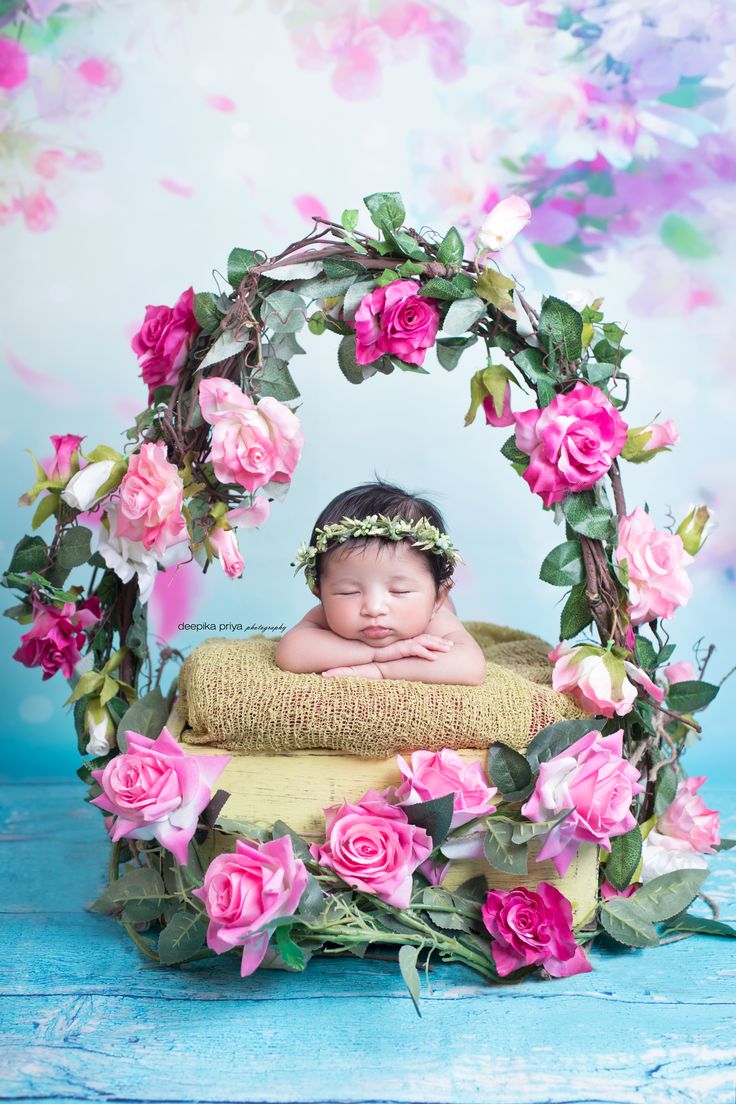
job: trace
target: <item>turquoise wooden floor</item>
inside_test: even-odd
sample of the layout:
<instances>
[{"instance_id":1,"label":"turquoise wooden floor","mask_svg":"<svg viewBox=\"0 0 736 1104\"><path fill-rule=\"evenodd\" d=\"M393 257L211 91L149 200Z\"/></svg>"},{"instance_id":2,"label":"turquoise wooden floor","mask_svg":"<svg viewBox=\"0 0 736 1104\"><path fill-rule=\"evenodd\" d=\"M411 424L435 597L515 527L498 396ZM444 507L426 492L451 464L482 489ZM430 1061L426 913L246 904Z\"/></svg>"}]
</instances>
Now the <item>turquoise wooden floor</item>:
<instances>
[{"instance_id":1,"label":"turquoise wooden floor","mask_svg":"<svg viewBox=\"0 0 736 1104\"><path fill-rule=\"evenodd\" d=\"M301 977L268 971L241 981L236 959L171 971L149 966L114 922L84 911L103 885L108 849L99 813L83 803L80 783L37 784L22 782L3 786L0 825L1 949L0 958L0 1099L17 1101L258 1102L524 1102L734 1103L736 1096L736 942L696 936L650 951L593 952L593 973L555 982L531 981L493 991L460 967L441 966L431 972L432 994L423 993L423 1019L417 1019L393 961L316 960ZM723 920L736 921L736 864L733 851L717 856L706 889L720 903ZM736 836L736 792L711 785L707 797L722 810L723 835Z\"/></svg>"}]
</instances>

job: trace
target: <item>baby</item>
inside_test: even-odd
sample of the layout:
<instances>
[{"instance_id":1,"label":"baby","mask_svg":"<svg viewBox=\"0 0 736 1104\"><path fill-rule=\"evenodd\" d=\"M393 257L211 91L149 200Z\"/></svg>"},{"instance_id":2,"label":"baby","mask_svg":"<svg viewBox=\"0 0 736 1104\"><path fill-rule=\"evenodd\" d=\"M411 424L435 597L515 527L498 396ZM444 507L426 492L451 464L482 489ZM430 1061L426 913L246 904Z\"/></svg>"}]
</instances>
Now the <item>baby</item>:
<instances>
[{"instance_id":1,"label":"baby","mask_svg":"<svg viewBox=\"0 0 736 1104\"><path fill-rule=\"evenodd\" d=\"M448 597L457 554L445 532L441 514L428 500L416 497L386 482L361 484L334 497L317 519L309 546L303 545L295 563L304 570L309 584L319 603L285 634L277 646L275 661L282 670L298 673L322 673L324 677L343 676L471 685L482 684L487 670L482 650L458 619Z\"/></svg>"}]
</instances>

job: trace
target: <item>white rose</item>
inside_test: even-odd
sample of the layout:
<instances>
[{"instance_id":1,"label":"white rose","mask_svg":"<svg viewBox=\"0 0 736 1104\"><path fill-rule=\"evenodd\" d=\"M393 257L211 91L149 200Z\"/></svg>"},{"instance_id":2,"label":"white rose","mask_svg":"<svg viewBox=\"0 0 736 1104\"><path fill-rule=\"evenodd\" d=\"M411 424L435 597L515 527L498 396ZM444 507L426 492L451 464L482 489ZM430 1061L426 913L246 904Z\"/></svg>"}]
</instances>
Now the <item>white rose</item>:
<instances>
[{"instance_id":1,"label":"white rose","mask_svg":"<svg viewBox=\"0 0 736 1104\"><path fill-rule=\"evenodd\" d=\"M644 841L642 855L642 868L639 880L644 883L664 874L683 869L707 869L707 862L702 854L694 850L686 840L665 835L653 829Z\"/></svg>"},{"instance_id":2,"label":"white rose","mask_svg":"<svg viewBox=\"0 0 736 1104\"><path fill-rule=\"evenodd\" d=\"M107 754L115 745L115 731L112 721L106 708L95 703L89 706L86 716L86 723L89 739L86 749L86 754L97 757Z\"/></svg>"},{"instance_id":3,"label":"white rose","mask_svg":"<svg viewBox=\"0 0 736 1104\"><path fill-rule=\"evenodd\" d=\"M106 508L105 517L109 525L109 530L103 525L100 530L98 548L106 564L124 583L131 581L137 574L141 604L147 603L152 593L159 565L167 567L184 559L188 552L188 543L184 542L172 546L159 558L145 548L142 542L133 540L117 535L118 505L114 504Z\"/></svg>"},{"instance_id":4,"label":"white rose","mask_svg":"<svg viewBox=\"0 0 736 1104\"><path fill-rule=\"evenodd\" d=\"M111 476L117 462L110 460L104 460L89 464L72 477L61 494L62 499L73 508L85 512L105 495L100 492Z\"/></svg>"},{"instance_id":5,"label":"white rose","mask_svg":"<svg viewBox=\"0 0 736 1104\"><path fill-rule=\"evenodd\" d=\"M512 241L531 219L531 209L527 201L522 196L512 195L500 201L486 216L477 234L476 243L479 250L496 251L501 250Z\"/></svg>"}]
</instances>

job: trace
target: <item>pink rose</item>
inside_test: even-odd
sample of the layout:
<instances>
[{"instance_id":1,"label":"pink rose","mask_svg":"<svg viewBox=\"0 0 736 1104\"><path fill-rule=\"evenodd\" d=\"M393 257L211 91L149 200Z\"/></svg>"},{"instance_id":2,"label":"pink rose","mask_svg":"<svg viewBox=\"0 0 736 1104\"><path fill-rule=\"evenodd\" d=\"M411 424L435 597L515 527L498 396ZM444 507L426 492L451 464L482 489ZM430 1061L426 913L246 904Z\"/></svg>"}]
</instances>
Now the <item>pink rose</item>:
<instances>
[{"instance_id":1,"label":"pink rose","mask_svg":"<svg viewBox=\"0 0 736 1104\"><path fill-rule=\"evenodd\" d=\"M664 676L670 686L679 682L697 680L697 675L691 661L679 661L679 662L665 666L663 670Z\"/></svg>"},{"instance_id":2,"label":"pink rose","mask_svg":"<svg viewBox=\"0 0 736 1104\"><path fill-rule=\"evenodd\" d=\"M503 400L502 409L500 413L496 409L493 397L489 395L484 398L482 403L487 424L498 428L515 424L515 416L511 409L511 401L510 384L507 382L505 386Z\"/></svg>"},{"instance_id":3,"label":"pink rose","mask_svg":"<svg viewBox=\"0 0 736 1104\"><path fill-rule=\"evenodd\" d=\"M244 567L244 561L240 553L236 535L233 530L216 527L209 535L209 541L213 549L220 560L223 569L227 577L232 578L240 577L243 573Z\"/></svg>"},{"instance_id":4,"label":"pink rose","mask_svg":"<svg viewBox=\"0 0 736 1104\"><path fill-rule=\"evenodd\" d=\"M524 197L517 195L511 195L498 202L485 217L476 237L476 244L479 250L498 251L508 245L529 222L532 216L530 205Z\"/></svg>"},{"instance_id":5,"label":"pink rose","mask_svg":"<svg viewBox=\"0 0 736 1104\"><path fill-rule=\"evenodd\" d=\"M79 467L78 449L85 438L72 434L52 435L50 439L55 449L55 455L46 468L46 474L49 480L67 481Z\"/></svg>"},{"instance_id":6,"label":"pink rose","mask_svg":"<svg viewBox=\"0 0 736 1104\"><path fill-rule=\"evenodd\" d=\"M673 445L678 443L680 436L674 422L669 418L660 423L653 422L641 427L629 428L626 443L622 451L623 458L629 462L638 463L648 462L661 451L669 451Z\"/></svg>"},{"instance_id":7,"label":"pink rose","mask_svg":"<svg viewBox=\"0 0 736 1104\"><path fill-rule=\"evenodd\" d=\"M269 930L261 930L275 920L294 914L309 879L304 864L294 856L291 837L285 836L260 844L254 844L238 839L235 853L220 854L212 860L206 872L203 888L192 891L205 905L209 919L206 944L219 955L242 945L241 976L248 976L256 970L265 956L269 939Z\"/></svg>"},{"instance_id":8,"label":"pink rose","mask_svg":"<svg viewBox=\"0 0 736 1104\"><path fill-rule=\"evenodd\" d=\"M433 299L419 296L420 285L417 281L399 279L383 287L378 287L362 298L354 317L356 340L356 359L359 364L370 364L385 354L394 355L408 364L422 365L427 351L434 343L440 320L439 308Z\"/></svg>"},{"instance_id":9,"label":"pink rose","mask_svg":"<svg viewBox=\"0 0 736 1104\"><path fill-rule=\"evenodd\" d=\"M12 38L3 35L0 39L0 88L10 91L16 88L25 82L28 76L28 54L24 47Z\"/></svg>"},{"instance_id":10,"label":"pink rose","mask_svg":"<svg viewBox=\"0 0 736 1104\"><path fill-rule=\"evenodd\" d=\"M684 778L680 781L673 801L658 820L656 827L658 832L667 836L684 840L697 852L710 854L715 853L716 846L720 843L718 811L709 809L697 791L706 780L706 776Z\"/></svg>"},{"instance_id":11,"label":"pink rose","mask_svg":"<svg viewBox=\"0 0 736 1104\"><path fill-rule=\"evenodd\" d=\"M542 965L550 976L565 977L584 972L589 972L592 968L583 951L576 943L572 929L572 905L555 887L545 882L539 882L536 892L523 886L509 891L490 890L482 909L483 923L493 938L491 949L498 974L503 977L518 969L532 965Z\"/></svg>"},{"instance_id":12,"label":"pink rose","mask_svg":"<svg viewBox=\"0 0 736 1104\"><path fill-rule=\"evenodd\" d=\"M66 679L71 678L76 664L81 657L81 649L86 641L85 631L99 622L101 615L101 607L98 597L91 597L76 605L70 602L59 606L45 605L33 598L33 621L30 630L21 636L21 644L12 657L29 668L39 666L43 669L43 682L60 670Z\"/></svg>"},{"instance_id":13,"label":"pink rose","mask_svg":"<svg viewBox=\"0 0 736 1104\"><path fill-rule=\"evenodd\" d=\"M686 605L692 593L692 586L685 569L693 558L685 552L681 537L657 530L650 516L639 506L631 514L619 520L618 543L614 556L616 563L626 566L629 601L628 613L633 624L637 625L658 618L670 618L678 607Z\"/></svg>"},{"instance_id":14,"label":"pink rose","mask_svg":"<svg viewBox=\"0 0 736 1104\"><path fill-rule=\"evenodd\" d=\"M660 703L663 699L663 691L642 670L612 651L593 645L581 645L573 647L562 641L549 654L549 658L554 664L552 679L553 690L563 693L568 693L582 708L590 713L607 717L622 716L630 712L634 705L638 692L634 683L638 684L653 698Z\"/></svg>"},{"instance_id":15,"label":"pink rose","mask_svg":"<svg viewBox=\"0 0 736 1104\"><path fill-rule=\"evenodd\" d=\"M150 403L155 388L176 382L179 371L186 361L193 335L199 331L199 325L193 312L194 294L191 287L182 293L173 308L166 306L147 306L144 321L140 329L132 338L131 347L137 356L144 382L148 385Z\"/></svg>"},{"instance_id":16,"label":"pink rose","mask_svg":"<svg viewBox=\"0 0 736 1104\"><path fill-rule=\"evenodd\" d=\"M289 482L301 455L303 439L298 418L283 404L271 397L262 398L257 405L233 382L221 377L211 377L200 381L199 400L204 419L214 426L210 456L216 476L222 482L239 484L251 494L270 481Z\"/></svg>"},{"instance_id":17,"label":"pink rose","mask_svg":"<svg viewBox=\"0 0 736 1104\"><path fill-rule=\"evenodd\" d=\"M326 836L325 845L312 844L310 852L320 864L330 868L347 884L364 892L378 897L397 908L408 908L412 889L412 874L433 850L431 839L422 828L410 824L403 810L390 804L383 794L371 790L355 804L346 803L325 808Z\"/></svg>"},{"instance_id":18,"label":"pink rose","mask_svg":"<svg viewBox=\"0 0 736 1104\"><path fill-rule=\"evenodd\" d=\"M196 830L200 815L211 799L213 784L230 761L231 756L196 756L185 753L165 726L155 741L131 730L126 733L127 751L115 757L101 770L91 771L104 792L90 803L115 816L108 828L112 841L125 837L144 840L155 839L174 855L178 863L186 866L189 844Z\"/></svg>"},{"instance_id":19,"label":"pink rose","mask_svg":"<svg viewBox=\"0 0 736 1104\"><path fill-rule=\"evenodd\" d=\"M250 506L234 508L227 511L226 518L233 527L244 528L251 528L258 527L266 522L270 514L270 503L266 495L260 495L255 498Z\"/></svg>"},{"instance_id":20,"label":"pink rose","mask_svg":"<svg viewBox=\"0 0 736 1104\"><path fill-rule=\"evenodd\" d=\"M489 785L480 761L466 763L455 750L444 749L439 752L418 750L411 754L411 767L400 754L395 756L403 779L394 795L399 804L406 805L421 803L450 794L454 794L453 813L450 829L457 828L476 818L492 814L496 808L492 801L498 790Z\"/></svg>"},{"instance_id":21,"label":"pink rose","mask_svg":"<svg viewBox=\"0 0 736 1104\"><path fill-rule=\"evenodd\" d=\"M604 393L597 387L579 382L570 392L556 395L544 410L534 409L516 414L516 446L530 456L530 464L522 475L532 491L540 495L546 507L564 499L567 494L588 490L609 471L614 458L621 452L626 440L627 427L616 409Z\"/></svg>"},{"instance_id":22,"label":"pink rose","mask_svg":"<svg viewBox=\"0 0 736 1104\"><path fill-rule=\"evenodd\" d=\"M176 467L167 460L165 443L144 443L139 451L130 457L128 469L119 487L120 501L115 536L141 542L147 552L152 548L160 555L173 546L187 539L186 523L182 513L183 483Z\"/></svg>"},{"instance_id":23,"label":"pink rose","mask_svg":"<svg viewBox=\"0 0 736 1104\"><path fill-rule=\"evenodd\" d=\"M646 789L640 782L640 772L623 757L623 729L604 737L597 731L589 732L564 751L540 765L534 792L522 807L521 812L530 821L540 823L550 820L567 808L573 811L547 834L537 861L551 859L561 877L565 874L581 843L592 842L610 851L612 837L624 834L637 824L630 808L634 796Z\"/></svg>"}]
</instances>

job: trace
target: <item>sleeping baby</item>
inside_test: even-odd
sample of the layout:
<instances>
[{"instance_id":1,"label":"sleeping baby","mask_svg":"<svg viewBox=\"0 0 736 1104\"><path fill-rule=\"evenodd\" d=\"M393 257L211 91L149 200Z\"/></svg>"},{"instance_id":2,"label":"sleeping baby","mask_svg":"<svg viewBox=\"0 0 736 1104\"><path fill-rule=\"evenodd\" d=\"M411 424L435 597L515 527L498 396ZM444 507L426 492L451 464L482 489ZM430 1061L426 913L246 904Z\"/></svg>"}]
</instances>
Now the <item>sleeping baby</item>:
<instances>
[{"instance_id":1,"label":"sleeping baby","mask_svg":"<svg viewBox=\"0 0 736 1104\"><path fill-rule=\"evenodd\" d=\"M481 648L456 617L449 595L454 567L460 557L445 533L442 516L432 503L385 482L366 483L337 495L324 509L315 524L309 546L303 545L295 562L298 569L304 569L308 584L319 601L279 642L274 659L282 670L297 673L320 673L325 677L341 676L470 685L483 683L487 668Z\"/></svg>"}]
</instances>

